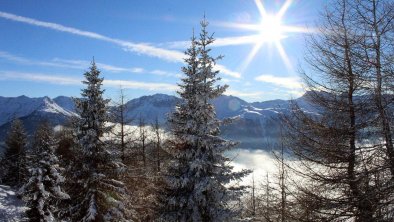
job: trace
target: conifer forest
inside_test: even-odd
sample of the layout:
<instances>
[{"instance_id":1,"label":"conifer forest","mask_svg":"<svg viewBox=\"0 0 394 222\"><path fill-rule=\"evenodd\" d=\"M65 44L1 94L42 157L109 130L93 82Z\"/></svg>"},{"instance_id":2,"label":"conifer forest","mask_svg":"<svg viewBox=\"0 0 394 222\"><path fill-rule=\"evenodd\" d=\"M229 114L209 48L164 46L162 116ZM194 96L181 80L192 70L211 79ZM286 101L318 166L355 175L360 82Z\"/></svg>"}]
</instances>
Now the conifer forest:
<instances>
[{"instance_id":1,"label":"conifer forest","mask_svg":"<svg viewBox=\"0 0 394 222\"><path fill-rule=\"evenodd\" d=\"M229 39L217 37L229 24L219 24L211 11L200 13L199 22L180 30L190 38L182 42L170 42L167 46L131 42L80 29L4 12L0 2L0 28L3 21L55 30L59 36L69 32L75 39L51 47L62 47L67 51L67 45L81 36L115 47L122 46L123 54L132 52L152 59L176 60L170 64L178 70L177 76L156 69L146 60L138 61L140 66L148 65L150 69L132 71L102 63L100 51L87 58L88 63L67 61L59 58L45 62L16 56L4 51L0 43L0 88L28 78L35 83L57 84L56 88L42 86L41 90L52 96L51 91L61 94L63 88L73 88L72 96L54 98L0 97L0 221L65 222L73 221L94 222L114 221L201 222L249 221L254 222L394 222L394 0L329 0L307 4L320 4L321 8L308 8L317 12L313 20L313 27L303 29L275 20L305 1L300 0L266 1L250 1L268 22L262 22L263 31L257 35L258 40L246 60L251 64L265 44L271 44L283 59L282 68L286 69L285 41L290 41L292 33L297 33L304 50L294 67L296 77L288 78L265 74L255 77L253 81L302 92L287 99L273 99L266 102L247 102L237 97L246 98L232 87L240 84L246 90L253 83L223 65L227 57L234 62L243 59L222 45L242 45L253 37ZM54 76L12 72L8 74L1 70L10 68L4 60L22 65L61 69L66 66L79 71L79 79ZM170 90L172 95L159 94L137 98L130 89ZM137 82L111 79L111 73L121 79L122 72L130 72L142 79ZM270 4L283 5L276 16L270 17L265 6ZM166 79L176 78L175 84L151 82L147 74ZM261 74L266 66L279 66L267 58L255 69ZM178 44L186 46L180 57L172 50L159 47L174 47ZM227 1L212 3L200 0L197 5L212 4L226 5ZM275 90L261 87L263 94L275 93ZM147 31L150 27L142 25L136 28ZM82 45L80 51L72 53L84 55ZM256 159L263 153L267 159ZM111 87L116 89L116 95L112 94ZM172 17L165 21L172 25Z\"/></svg>"}]
</instances>

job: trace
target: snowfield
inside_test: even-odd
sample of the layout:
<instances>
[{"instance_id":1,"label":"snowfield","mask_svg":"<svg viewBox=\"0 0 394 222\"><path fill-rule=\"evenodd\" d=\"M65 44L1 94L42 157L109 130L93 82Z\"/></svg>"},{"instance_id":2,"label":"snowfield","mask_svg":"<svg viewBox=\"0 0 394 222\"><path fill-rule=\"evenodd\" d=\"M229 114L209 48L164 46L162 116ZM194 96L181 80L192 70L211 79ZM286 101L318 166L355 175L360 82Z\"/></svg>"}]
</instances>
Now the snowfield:
<instances>
[{"instance_id":1,"label":"snowfield","mask_svg":"<svg viewBox=\"0 0 394 222\"><path fill-rule=\"evenodd\" d=\"M27 221L27 219L23 217L24 212L28 209L24 206L24 202L16 197L15 191L13 191L10 187L2 185L0 185L0 221L3 222L23 221Z\"/></svg>"}]
</instances>

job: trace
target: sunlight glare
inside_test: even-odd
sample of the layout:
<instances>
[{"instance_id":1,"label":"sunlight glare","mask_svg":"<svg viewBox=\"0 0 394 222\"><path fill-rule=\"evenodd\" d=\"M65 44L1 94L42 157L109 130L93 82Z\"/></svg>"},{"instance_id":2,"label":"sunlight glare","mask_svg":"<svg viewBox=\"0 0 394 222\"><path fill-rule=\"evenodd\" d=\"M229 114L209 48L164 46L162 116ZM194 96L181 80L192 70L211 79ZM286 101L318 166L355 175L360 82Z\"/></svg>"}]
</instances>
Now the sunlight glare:
<instances>
[{"instance_id":1,"label":"sunlight glare","mask_svg":"<svg viewBox=\"0 0 394 222\"><path fill-rule=\"evenodd\" d=\"M280 42L281 41L276 41L278 42L275 42L276 47L280 55L280 56L285 64L288 70L293 70L293 68L289 59L287 55L285 50Z\"/></svg>"},{"instance_id":2,"label":"sunlight glare","mask_svg":"<svg viewBox=\"0 0 394 222\"><path fill-rule=\"evenodd\" d=\"M282 18L290 6L293 0L286 0L286 1L277 14L268 14L261 0L255 0L256 7L258 8L261 18L261 22L258 26L259 37L258 37L252 50L244 61L241 67L241 71L245 70L256 55L264 43L273 44L276 48L279 53L281 58L289 70L292 70L291 64L285 51L283 47L280 42L282 39L286 38L286 34L289 27L282 25Z\"/></svg>"},{"instance_id":3,"label":"sunlight glare","mask_svg":"<svg viewBox=\"0 0 394 222\"><path fill-rule=\"evenodd\" d=\"M290 6L292 2L292 0L287 0L283 5L277 14L278 18L280 18L281 19L284 15Z\"/></svg>"},{"instance_id":4,"label":"sunlight glare","mask_svg":"<svg viewBox=\"0 0 394 222\"><path fill-rule=\"evenodd\" d=\"M275 42L280 40L284 38L283 29L281 22L280 17L271 15L266 15L266 16L262 18L262 21L260 27L260 37L261 37L260 41L267 42Z\"/></svg>"},{"instance_id":5,"label":"sunlight glare","mask_svg":"<svg viewBox=\"0 0 394 222\"><path fill-rule=\"evenodd\" d=\"M266 16L266 11L261 1L259 0L255 0L256 7L257 7L259 11L261 16L263 17Z\"/></svg>"},{"instance_id":6,"label":"sunlight glare","mask_svg":"<svg viewBox=\"0 0 394 222\"><path fill-rule=\"evenodd\" d=\"M253 43L254 45L248 55L239 68L240 72L244 72L263 46L267 46L269 49L272 45L276 49L281 59L288 69L292 72L294 71L289 58L287 55L286 51L281 42L293 33L313 33L317 31L300 26L286 25L283 19L286 13L293 3L293 0L285 0L280 9L275 13L271 13L267 12L262 0L254 0L256 6L260 15L260 23L249 24L231 23L222 23L223 26L238 29L250 30L258 33L247 36L238 37L236 44L248 44Z\"/></svg>"}]
</instances>

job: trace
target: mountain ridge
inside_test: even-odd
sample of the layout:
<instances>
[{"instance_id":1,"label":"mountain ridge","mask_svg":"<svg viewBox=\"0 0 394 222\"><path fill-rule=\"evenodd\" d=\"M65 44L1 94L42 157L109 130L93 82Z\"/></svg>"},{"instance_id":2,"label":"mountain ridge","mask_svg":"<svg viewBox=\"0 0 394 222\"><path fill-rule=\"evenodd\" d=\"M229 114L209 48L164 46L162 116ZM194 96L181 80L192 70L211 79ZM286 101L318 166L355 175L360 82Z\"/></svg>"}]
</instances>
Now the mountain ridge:
<instances>
[{"instance_id":1,"label":"mountain ridge","mask_svg":"<svg viewBox=\"0 0 394 222\"><path fill-rule=\"evenodd\" d=\"M270 100L266 101L249 103L235 96L222 95L211 102L216 108L217 117L220 119L237 117L238 120L232 125L222 127L222 135L226 138L241 141L241 146L245 147L258 148L262 146L267 140L275 140L279 129L278 118L280 113L285 113L289 112L291 100ZM59 96L52 99L46 96L35 98L31 98L24 95L17 97L0 97L0 141L4 139L13 118L20 118L24 124L28 133L31 134L39 123L47 119L53 126L65 124L70 117L77 116L74 105L73 98L65 96ZM168 116L175 108L176 104L181 101L178 97L164 94L154 94L132 99L125 103L127 111L126 115L127 119L134 120L132 125L137 125L141 117L147 125L153 123L157 118L162 125L165 125ZM304 96L294 100L309 110L310 108Z\"/></svg>"}]
</instances>

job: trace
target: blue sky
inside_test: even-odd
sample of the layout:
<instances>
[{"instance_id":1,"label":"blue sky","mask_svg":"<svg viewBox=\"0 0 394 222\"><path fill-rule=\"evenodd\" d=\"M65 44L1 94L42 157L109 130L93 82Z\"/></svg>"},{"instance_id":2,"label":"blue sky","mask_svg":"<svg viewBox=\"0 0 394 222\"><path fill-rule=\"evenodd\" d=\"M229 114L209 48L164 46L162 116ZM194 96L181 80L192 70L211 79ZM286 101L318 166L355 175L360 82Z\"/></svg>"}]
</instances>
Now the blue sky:
<instances>
[{"instance_id":1,"label":"blue sky","mask_svg":"<svg viewBox=\"0 0 394 222\"><path fill-rule=\"evenodd\" d=\"M286 99L299 96L304 92L296 71L303 66L304 38L306 34L314 31L318 13L324 6L322 0L267 0L263 1L243 0L173 0L121 1L42 1L2 0L0 4L0 96L18 96L23 94L33 97L46 96L55 97L59 95L78 96L82 86L80 82L93 56L105 79L106 97L116 99L120 87L125 88L129 99L145 95L160 93L175 95L176 85L181 75L183 52L187 46L193 29L198 33L200 28L199 23L205 13L210 24L208 30L215 33L217 40L212 49L212 54L226 56L218 64L223 83L230 85L227 94L232 94L248 101L260 101L274 99ZM275 17L280 19L270 20Z\"/></svg>"}]
</instances>

